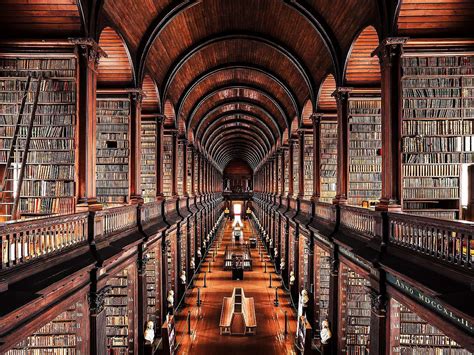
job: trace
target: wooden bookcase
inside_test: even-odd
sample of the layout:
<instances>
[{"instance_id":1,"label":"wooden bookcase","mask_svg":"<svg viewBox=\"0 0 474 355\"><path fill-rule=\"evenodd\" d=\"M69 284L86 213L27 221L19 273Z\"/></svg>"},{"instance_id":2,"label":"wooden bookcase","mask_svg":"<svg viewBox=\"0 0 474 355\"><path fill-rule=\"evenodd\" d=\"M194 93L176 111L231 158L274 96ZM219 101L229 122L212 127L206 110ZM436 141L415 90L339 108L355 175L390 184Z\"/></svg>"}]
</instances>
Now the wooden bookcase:
<instances>
[{"instance_id":1,"label":"wooden bookcase","mask_svg":"<svg viewBox=\"0 0 474 355\"><path fill-rule=\"evenodd\" d=\"M289 149L285 149L283 152L284 156L284 167L283 165L284 171L284 196L287 196L289 192L289 183L290 175L289 177L290 167L290 158Z\"/></svg>"},{"instance_id":2,"label":"wooden bookcase","mask_svg":"<svg viewBox=\"0 0 474 355\"><path fill-rule=\"evenodd\" d=\"M349 174L348 203L354 205L361 206L363 201L369 202L369 205L374 205L381 197L382 180L381 176L382 162L381 150L382 146L381 135L381 101L380 97L354 96L358 93L351 94L349 101Z\"/></svg>"},{"instance_id":3,"label":"wooden bookcase","mask_svg":"<svg viewBox=\"0 0 474 355\"><path fill-rule=\"evenodd\" d=\"M304 135L304 157L303 166L304 172L303 170L304 178L304 199L308 200L312 197L313 193L313 149L314 141L312 131L306 131Z\"/></svg>"},{"instance_id":4,"label":"wooden bookcase","mask_svg":"<svg viewBox=\"0 0 474 355\"><path fill-rule=\"evenodd\" d=\"M11 349L4 354L6 355L54 354L81 354L83 347L84 336L83 332L84 328L84 301L79 301L68 306L66 310L44 325L32 334L17 344Z\"/></svg>"},{"instance_id":5,"label":"wooden bookcase","mask_svg":"<svg viewBox=\"0 0 474 355\"><path fill-rule=\"evenodd\" d=\"M299 263L298 270L298 287L297 289L299 293L303 288L309 292L311 291L310 288L312 281L310 280L311 266L310 257L309 240L310 236L305 233L307 232L303 233L300 228L300 234L298 240L298 258L297 262Z\"/></svg>"},{"instance_id":6,"label":"wooden bookcase","mask_svg":"<svg viewBox=\"0 0 474 355\"><path fill-rule=\"evenodd\" d=\"M134 274L136 270L133 263L112 276L107 281L107 285L111 287L105 299L106 325L107 349L109 353L120 354L127 354L134 351L134 315L135 309L134 305L135 293L135 286L136 278Z\"/></svg>"},{"instance_id":7,"label":"wooden bookcase","mask_svg":"<svg viewBox=\"0 0 474 355\"><path fill-rule=\"evenodd\" d=\"M8 181L7 189L12 190L11 186L16 186L21 164L21 157L26 147L26 139L34 98L34 93L37 87L37 76L43 75L36 113L34 121L18 208L21 217L66 213L73 213L75 209L75 181L77 176L75 168L76 155L75 149L77 109L78 67L76 55L72 53L40 54L42 55L16 53L0 54L0 177L5 169L8 153L12 143L21 100L29 74L32 78L23 115L12 165L14 173L13 181Z\"/></svg>"},{"instance_id":8,"label":"wooden bookcase","mask_svg":"<svg viewBox=\"0 0 474 355\"><path fill-rule=\"evenodd\" d=\"M157 156L156 152L157 146L157 127L155 119L146 119L142 118L141 127L141 180L142 196L145 202L151 202L156 200L157 192L156 183L157 179L156 174L158 173L156 163Z\"/></svg>"},{"instance_id":9,"label":"wooden bookcase","mask_svg":"<svg viewBox=\"0 0 474 355\"><path fill-rule=\"evenodd\" d=\"M293 145L293 175L290 177L293 181L293 197L297 197L299 190L299 177L300 171L299 161L300 147L298 139L295 139Z\"/></svg>"},{"instance_id":10,"label":"wooden bookcase","mask_svg":"<svg viewBox=\"0 0 474 355\"><path fill-rule=\"evenodd\" d=\"M156 246L149 248L147 252L149 259L146 265L146 286L147 298L146 307L147 321L153 321L155 325L155 329L159 329L162 323L161 314L162 314L161 309L162 296L161 289L161 242L158 242Z\"/></svg>"},{"instance_id":11,"label":"wooden bookcase","mask_svg":"<svg viewBox=\"0 0 474 355\"><path fill-rule=\"evenodd\" d=\"M339 286L340 292L340 337L339 339L341 352L349 354L368 354L370 343L370 336L371 304L367 288L369 285L369 281L343 263L340 263L340 270Z\"/></svg>"},{"instance_id":12,"label":"wooden bookcase","mask_svg":"<svg viewBox=\"0 0 474 355\"><path fill-rule=\"evenodd\" d=\"M315 323L317 326L316 330L320 330L320 326L322 321L328 318L329 304L330 276L330 254L325 250L315 244L314 253L314 289L315 319Z\"/></svg>"},{"instance_id":13,"label":"wooden bookcase","mask_svg":"<svg viewBox=\"0 0 474 355\"><path fill-rule=\"evenodd\" d=\"M177 142L177 156L176 154L177 160L177 169L176 173L177 179L177 192L179 196L183 196L184 194L184 182L183 184L184 170L185 165L184 158L184 149L186 149L185 143L181 142Z\"/></svg>"},{"instance_id":14,"label":"wooden bookcase","mask_svg":"<svg viewBox=\"0 0 474 355\"><path fill-rule=\"evenodd\" d=\"M170 290L174 291L175 298L175 302L174 306L177 306L176 302L178 295L178 277L179 279L178 270L177 250L178 246L177 243L176 228L166 236L165 243L165 263L166 271L165 269L166 285L166 291L165 298L167 297Z\"/></svg>"},{"instance_id":15,"label":"wooden bookcase","mask_svg":"<svg viewBox=\"0 0 474 355\"><path fill-rule=\"evenodd\" d=\"M129 202L129 163L130 151L129 147L130 143L130 98L128 94L119 95L105 94L98 94L97 99L97 171L96 181L97 197L99 202L112 205L117 204L123 204Z\"/></svg>"},{"instance_id":16,"label":"wooden bookcase","mask_svg":"<svg viewBox=\"0 0 474 355\"><path fill-rule=\"evenodd\" d=\"M163 179L163 195L166 197L172 197L173 173L173 140L172 135L166 133L163 137L163 175L162 173Z\"/></svg>"},{"instance_id":17,"label":"wooden bookcase","mask_svg":"<svg viewBox=\"0 0 474 355\"><path fill-rule=\"evenodd\" d=\"M390 302L390 354L439 354L462 355L468 355L473 353L463 349L455 342L438 329L427 322L406 306L395 299L391 297Z\"/></svg>"},{"instance_id":18,"label":"wooden bookcase","mask_svg":"<svg viewBox=\"0 0 474 355\"><path fill-rule=\"evenodd\" d=\"M180 261L179 259L180 266L178 278L180 276L181 272L181 271L185 271L187 280L188 283L188 276L189 278L188 271L188 242L187 237L188 239L187 230L187 223L180 223L180 242L179 249ZM180 285L181 284L181 280L179 280Z\"/></svg>"},{"instance_id":19,"label":"wooden bookcase","mask_svg":"<svg viewBox=\"0 0 474 355\"><path fill-rule=\"evenodd\" d=\"M186 147L184 148L188 150L187 152L187 156L186 175L187 173L186 187L188 195L191 195L192 191L192 186L193 182L192 178L193 160L193 154L190 148ZM196 176L193 178L196 179Z\"/></svg>"},{"instance_id":20,"label":"wooden bookcase","mask_svg":"<svg viewBox=\"0 0 474 355\"><path fill-rule=\"evenodd\" d=\"M320 149L321 162L320 169L321 178L320 179L321 183L320 200L322 202L331 203L336 194L337 174L337 122L334 120L329 120L325 118L320 123L321 127L320 134L321 134L320 141L321 146Z\"/></svg>"},{"instance_id":21,"label":"wooden bookcase","mask_svg":"<svg viewBox=\"0 0 474 355\"><path fill-rule=\"evenodd\" d=\"M451 219L460 217L460 175L463 164L474 163L474 53L465 53L405 52L402 58L402 119L403 207L406 212Z\"/></svg>"}]
</instances>

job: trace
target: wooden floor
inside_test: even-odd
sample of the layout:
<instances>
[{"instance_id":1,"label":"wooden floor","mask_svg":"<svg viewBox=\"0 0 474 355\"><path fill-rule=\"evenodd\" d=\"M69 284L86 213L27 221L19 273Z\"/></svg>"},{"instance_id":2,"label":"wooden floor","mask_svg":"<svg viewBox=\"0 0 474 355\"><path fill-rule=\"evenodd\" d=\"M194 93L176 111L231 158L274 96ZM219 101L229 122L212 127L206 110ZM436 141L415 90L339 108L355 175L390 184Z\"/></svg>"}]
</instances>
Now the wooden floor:
<instances>
[{"instance_id":1,"label":"wooden floor","mask_svg":"<svg viewBox=\"0 0 474 355\"><path fill-rule=\"evenodd\" d=\"M296 354L293 346L295 337L296 325L296 316L294 310L290 307L289 298L281 288L278 290L280 306L274 307L275 286L281 286L280 280L262 247L263 262L261 260L258 249L252 249L253 271L245 271L244 281L232 281L231 276L231 271L223 271L225 246L232 244L231 227L231 222L227 222L223 232L215 241L212 247L217 253L214 261L212 261L212 250L201 268L201 272L195 282L195 286L189 293L186 299L187 304L179 313L177 324L179 348L177 354L204 354L208 355L253 354L269 355L274 354ZM233 287L243 287L246 297L254 297L257 322L257 334L253 336L235 336L219 334L219 323L223 298L232 296ZM252 232L249 223L245 221L244 232L244 240L247 241ZM201 292L202 307L196 307L197 290L198 286ZM285 310L288 315L288 335L284 336L285 316ZM186 317L191 311L191 335L189 335ZM204 271L207 273L207 288L203 288ZM272 284L273 288L269 288L269 276L271 271L272 277ZM265 260L267 265L267 273L263 272ZM209 262L211 262L211 273L207 272Z\"/></svg>"}]
</instances>

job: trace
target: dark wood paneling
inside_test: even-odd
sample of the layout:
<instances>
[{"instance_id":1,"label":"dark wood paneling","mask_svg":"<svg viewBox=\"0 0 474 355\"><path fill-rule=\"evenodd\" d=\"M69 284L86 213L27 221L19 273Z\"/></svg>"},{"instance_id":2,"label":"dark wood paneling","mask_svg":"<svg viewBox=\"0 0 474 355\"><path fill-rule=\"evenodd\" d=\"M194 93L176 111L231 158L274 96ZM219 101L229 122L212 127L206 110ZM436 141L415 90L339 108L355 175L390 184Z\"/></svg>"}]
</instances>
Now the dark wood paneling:
<instances>
[{"instance_id":1,"label":"dark wood paneling","mask_svg":"<svg viewBox=\"0 0 474 355\"><path fill-rule=\"evenodd\" d=\"M143 111L148 112L159 112L159 104L160 104L159 100L158 91L154 81L149 75L146 75L143 81L142 88L144 96L143 98L142 105Z\"/></svg>"},{"instance_id":2,"label":"dark wood paneling","mask_svg":"<svg viewBox=\"0 0 474 355\"><path fill-rule=\"evenodd\" d=\"M319 91L317 108L321 111L329 111L336 112L336 102L335 98L331 96L336 89L336 83L334 78L332 75L328 75L321 86Z\"/></svg>"}]
</instances>

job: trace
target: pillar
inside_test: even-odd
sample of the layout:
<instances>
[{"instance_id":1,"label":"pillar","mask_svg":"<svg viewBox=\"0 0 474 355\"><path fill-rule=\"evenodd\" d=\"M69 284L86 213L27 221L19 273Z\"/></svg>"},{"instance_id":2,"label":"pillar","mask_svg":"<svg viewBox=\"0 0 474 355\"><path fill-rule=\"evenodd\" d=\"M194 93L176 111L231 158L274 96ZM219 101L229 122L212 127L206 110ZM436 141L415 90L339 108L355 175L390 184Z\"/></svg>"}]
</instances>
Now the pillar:
<instances>
[{"instance_id":1,"label":"pillar","mask_svg":"<svg viewBox=\"0 0 474 355\"><path fill-rule=\"evenodd\" d=\"M130 139L131 137L130 146L130 175L129 184L131 200L132 203L143 203L143 199L141 195L141 122L141 108L143 95L140 89L131 93L131 130Z\"/></svg>"},{"instance_id":2,"label":"pillar","mask_svg":"<svg viewBox=\"0 0 474 355\"><path fill-rule=\"evenodd\" d=\"M313 130L313 193L312 200L315 202L319 202L320 195L321 191L320 176L321 156L320 152L321 136L321 121L322 115L314 113L311 115Z\"/></svg>"},{"instance_id":3,"label":"pillar","mask_svg":"<svg viewBox=\"0 0 474 355\"><path fill-rule=\"evenodd\" d=\"M302 199L304 196L304 147L305 139L304 141L305 132L301 129L299 132L298 130L299 148L298 164L299 166L298 185L299 189L298 194L298 199Z\"/></svg>"}]
</instances>

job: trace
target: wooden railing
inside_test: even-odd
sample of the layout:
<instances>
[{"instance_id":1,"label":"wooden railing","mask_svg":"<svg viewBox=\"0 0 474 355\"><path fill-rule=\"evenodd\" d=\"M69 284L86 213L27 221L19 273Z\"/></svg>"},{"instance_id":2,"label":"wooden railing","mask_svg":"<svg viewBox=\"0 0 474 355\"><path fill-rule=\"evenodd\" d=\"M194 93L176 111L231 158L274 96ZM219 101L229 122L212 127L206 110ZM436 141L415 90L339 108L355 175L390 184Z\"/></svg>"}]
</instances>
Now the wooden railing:
<instances>
[{"instance_id":1,"label":"wooden railing","mask_svg":"<svg viewBox=\"0 0 474 355\"><path fill-rule=\"evenodd\" d=\"M375 237L378 233L377 229L379 226L381 230L381 224L376 223L378 218L381 223L381 218L377 212L363 208L351 206L340 206L340 224L344 227L361 235L370 238Z\"/></svg>"},{"instance_id":2,"label":"wooden railing","mask_svg":"<svg viewBox=\"0 0 474 355\"><path fill-rule=\"evenodd\" d=\"M472 268L474 259L474 224L468 222L443 220L434 218L412 215L404 213L389 213L389 242L454 264L469 268Z\"/></svg>"},{"instance_id":3,"label":"wooden railing","mask_svg":"<svg viewBox=\"0 0 474 355\"><path fill-rule=\"evenodd\" d=\"M109 234L113 234L130 229L137 226L138 221L137 218L137 214L138 210L136 205L129 205L109 209L105 209L96 213L96 218L103 218L103 234L107 235Z\"/></svg>"},{"instance_id":4,"label":"wooden railing","mask_svg":"<svg viewBox=\"0 0 474 355\"><path fill-rule=\"evenodd\" d=\"M317 202L315 208L315 215L320 218L329 222L334 223L336 222L336 210L335 205L327 203L319 202Z\"/></svg>"},{"instance_id":5,"label":"wooden railing","mask_svg":"<svg viewBox=\"0 0 474 355\"><path fill-rule=\"evenodd\" d=\"M0 227L1 245L1 260L0 269L6 269L17 265L26 263L40 257L49 255L72 247L87 241L88 229L88 212L43 218L13 223Z\"/></svg>"},{"instance_id":6,"label":"wooden railing","mask_svg":"<svg viewBox=\"0 0 474 355\"><path fill-rule=\"evenodd\" d=\"M162 211L162 206L161 202L152 202L144 204L140 207L141 211L140 215L141 222L142 224L146 224L157 218L161 215Z\"/></svg>"}]
</instances>

